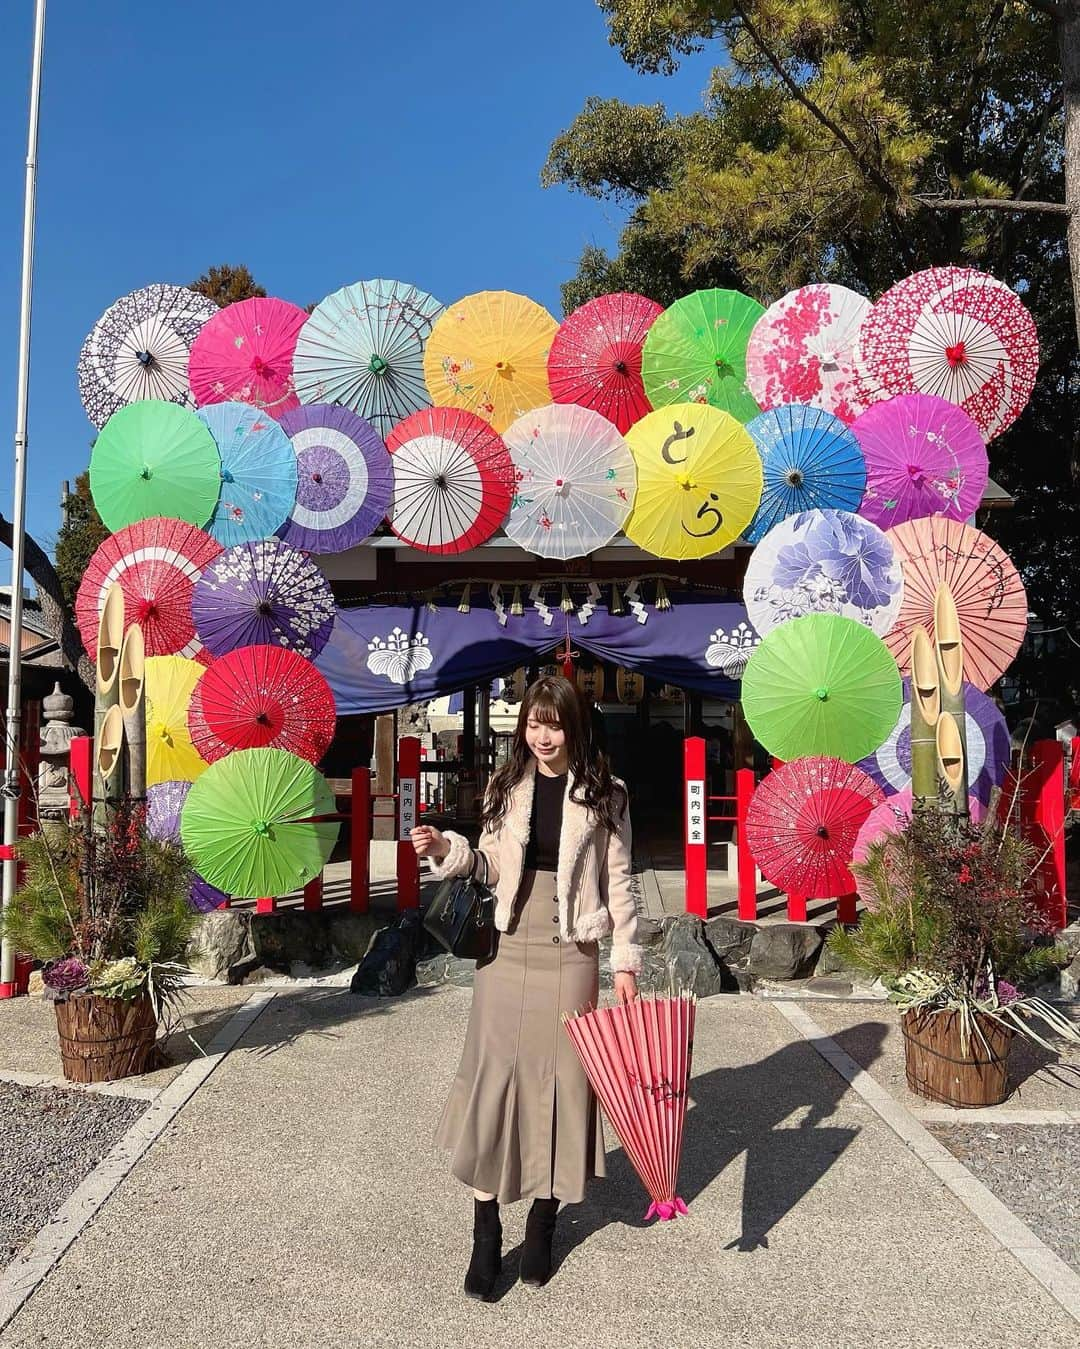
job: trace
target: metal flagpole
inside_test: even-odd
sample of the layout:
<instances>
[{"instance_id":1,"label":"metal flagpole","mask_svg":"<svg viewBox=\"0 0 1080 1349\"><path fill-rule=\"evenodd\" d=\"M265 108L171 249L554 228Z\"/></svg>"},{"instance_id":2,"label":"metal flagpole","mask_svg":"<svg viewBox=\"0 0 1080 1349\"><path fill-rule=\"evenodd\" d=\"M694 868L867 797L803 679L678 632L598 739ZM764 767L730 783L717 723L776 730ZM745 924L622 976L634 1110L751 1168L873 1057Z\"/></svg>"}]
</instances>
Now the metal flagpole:
<instances>
[{"instance_id":1,"label":"metal flagpole","mask_svg":"<svg viewBox=\"0 0 1080 1349\"><path fill-rule=\"evenodd\" d=\"M21 702L21 656L25 538L26 463L32 287L38 133L46 0L35 0L35 12L25 184L19 348L14 467L14 483L9 655L3 796L2 902L5 909L15 892L16 864L13 851L18 835L20 782ZM0 998L12 997L15 991L14 972L15 951L7 940L0 946Z\"/></svg>"}]
</instances>

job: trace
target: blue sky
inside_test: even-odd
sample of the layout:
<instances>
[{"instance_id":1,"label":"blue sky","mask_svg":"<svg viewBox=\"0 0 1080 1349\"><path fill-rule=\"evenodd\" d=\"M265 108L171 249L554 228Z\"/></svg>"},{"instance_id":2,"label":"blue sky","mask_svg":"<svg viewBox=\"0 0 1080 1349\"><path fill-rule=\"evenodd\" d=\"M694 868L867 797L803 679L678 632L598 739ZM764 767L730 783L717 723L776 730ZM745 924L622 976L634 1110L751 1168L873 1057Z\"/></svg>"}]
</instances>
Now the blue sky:
<instances>
[{"instance_id":1,"label":"blue sky","mask_svg":"<svg viewBox=\"0 0 1080 1349\"><path fill-rule=\"evenodd\" d=\"M609 48L603 16L591 0L372 3L368 0L260 0L80 3L52 0L48 16L40 146L31 389L28 527L43 545L51 546L58 523L60 482L86 467L92 430L78 398L74 371L83 337L105 307L121 294L152 281L188 282L216 262L246 263L269 292L305 305L350 282L377 275L416 282L447 303L478 288L511 289L531 295L559 315L559 290L586 242L612 245L623 219L615 208L538 183L548 147L592 92L689 111L699 106L710 63L699 56L672 78L638 76ZM26 113L33 0L8 0L0 66L0 508L10 517Z\"/></svg>"}]
</instances>

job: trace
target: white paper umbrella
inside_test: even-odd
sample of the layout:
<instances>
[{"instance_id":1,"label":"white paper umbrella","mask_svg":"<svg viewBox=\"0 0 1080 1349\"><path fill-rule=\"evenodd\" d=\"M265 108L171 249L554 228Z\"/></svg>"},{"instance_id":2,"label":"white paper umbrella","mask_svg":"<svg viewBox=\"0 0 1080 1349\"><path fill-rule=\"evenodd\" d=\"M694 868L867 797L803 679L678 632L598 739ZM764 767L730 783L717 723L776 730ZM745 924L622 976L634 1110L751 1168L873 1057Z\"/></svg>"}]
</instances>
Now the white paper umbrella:
<instances>
[{"instance_id":1,"label":"white paper umbrella","mask_svg":"<svg viewBox=\"0 0 1080 1349\"><path fill-rule=\"evenodd\" d=\"M633 505L636 482L635 464L627 443L613 424L592 409L560 404L529 411L511 425L503 435L515 464L517 485L505 527L507 535L525 549L541 556L564 560L585 555L607 544L623 526Z\"/></svg>"}]
</instances>

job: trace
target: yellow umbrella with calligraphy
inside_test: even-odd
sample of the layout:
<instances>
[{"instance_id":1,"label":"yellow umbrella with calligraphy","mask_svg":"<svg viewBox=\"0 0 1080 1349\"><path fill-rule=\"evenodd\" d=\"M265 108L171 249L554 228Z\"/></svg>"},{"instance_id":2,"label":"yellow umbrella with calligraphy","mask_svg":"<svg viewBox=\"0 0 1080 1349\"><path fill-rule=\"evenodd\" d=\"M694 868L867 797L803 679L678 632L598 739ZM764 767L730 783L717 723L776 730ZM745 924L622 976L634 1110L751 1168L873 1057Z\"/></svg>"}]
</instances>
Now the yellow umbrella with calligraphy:
<instances>
[{"instance_id":1,"label":"yellow umbrella with calligraphy","mask_svg":"<svg viewBox=\"0 0 1080 1349\"><path fill-rule=\"evenodd\" d=\"M463 408L485 419L500 433L527 411L551 402L547 369L548 353L559 324L545 308L523 295L504 291L486 291L470 295L449 306L434 323L424 351L424 379L434 404Z\"/></svg>"},{"instance_id":2,"label":"yellow umbrella with calligraphy","mask_svg":"<svg viewBox=\"0 0 1080 1349\"><path fill-rule=\"evenodd\" d=\"M681 560L706 557L732 544L751 522L760 501L763 481L761 459L748 432L731 414L705 404L681 403L654 410L630 428L625 436L637 467L637 489L632 510L623 532L638 546L658 556Z\"/></svg>"},{"instance_id":3,"label":"yellow umbrella with calligraphy","mask_svg":"<svg viewBox=\"0 0 1080 1349\"><path fill-rule=\"evenodd\" d=\"M209 766L195 748L188 729L188 712L194 689L205 668L195 660L173 655L146 658L145 679L147 786L167 781L193 781Z\"/></svg>"}]
</instances>

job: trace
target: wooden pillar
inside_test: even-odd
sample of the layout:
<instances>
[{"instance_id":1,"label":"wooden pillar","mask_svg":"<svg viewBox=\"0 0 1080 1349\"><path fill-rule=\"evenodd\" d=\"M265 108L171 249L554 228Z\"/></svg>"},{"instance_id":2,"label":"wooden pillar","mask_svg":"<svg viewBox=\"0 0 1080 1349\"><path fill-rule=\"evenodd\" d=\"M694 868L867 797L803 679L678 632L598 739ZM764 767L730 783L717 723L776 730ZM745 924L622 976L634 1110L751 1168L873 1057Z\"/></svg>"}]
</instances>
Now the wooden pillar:
<instances>
[{"instance_id":1,"label":"wooden pillar","mask_svg":"<svg viewBox=\"0 0 1080 1349\"><path fill-rule=\"evenodd\" d=\"M486 787L491 762L490 693L490 682L478 688L477 717L478 764L477 783L478 794L482 795Z\"/></svg>"},{"instance_id":2,"label":"wooden pillar","mask_svg":"<svg viewBox=\"0 0 1080 1349\"><path fill-rule=\"evenodd\" d=\"M393 840L396 836L396 813L394 800L384 799L394 792L396 747L395 738L395 717L392 712L377 716L375 724L375 794L385 798L374 800L372 837L376 840Z\"/></svg>"}]
</instances>

